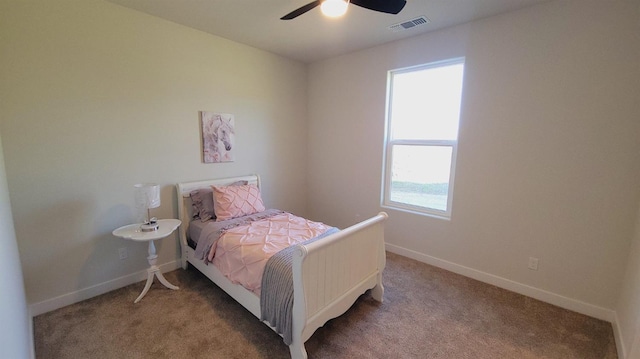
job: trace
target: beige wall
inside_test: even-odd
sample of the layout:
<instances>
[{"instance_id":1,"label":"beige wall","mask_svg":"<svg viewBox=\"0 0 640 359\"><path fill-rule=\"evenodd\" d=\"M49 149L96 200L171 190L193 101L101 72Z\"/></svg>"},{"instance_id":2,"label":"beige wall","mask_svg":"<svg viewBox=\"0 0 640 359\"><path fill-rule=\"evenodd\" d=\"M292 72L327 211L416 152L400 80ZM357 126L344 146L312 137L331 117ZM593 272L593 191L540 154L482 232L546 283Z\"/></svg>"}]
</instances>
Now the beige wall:
<instances>
[{"instance_id":1,"label":"beige wall","mask_svg":"<svg viewBox=\"0 0 640 359\"><path fill-rule=\"evenodd\" d=\"M175 182L256 173L262 175L265 201L268 206L306 214L306 143L301 133L306 133L306 65L102 1L43 0L39 1L0 1L0 120L8 183L29 304L45 301L146 270L146 243L136 243L113 237L111 230L136 220L133 210L133 184L141 182L156 182L162 185L162 207L153 213L161 218L177 218ZM223 164L201 164L198 110L220 111L235 114L237 161ZM179 252L176 239L171 238L158 242L159 264L175 262ZM119 247L129 248L129 260L118 260Z\"/></svg>"},{"instance_id":2,"label":"beige wall","mask_svg":"<svg viewBox=\"0 0 640 359\"><path fill-rule=\"evenodd\" d=\"M313 217L343 226L380 211L380 197L387 70L461 56L467 57L452 219L448 221L390 210L386 239L392 249L496 283L611 319L620 291L640 196L640 110L637 97L640 79L637 7L632 2L556 1L311 64L309 71L309 202ZM540 258L538 272L526 269L529 256Z\"/></svg>"},{"instance_id":3,"label":"beige wall","mask_svg":"<svg viewBox=\"0 0 640 359\"><path fill-rule=\"evenodd\" d=\"M29 304L47 301L146 270L146 245L113 238L111 230L134 220L132 184L150 180L162 184L162 206L155 214L164 218L177 216L173 185L180 181L253 173L262 174L266 203L344 227L379 211L386 75L387 70L466 55L466 77L452 220L446 221L389 210L387 238L393 249L419 257L495 278L575 302L617 311L621 335L628 353L638 332L638 227L634 227L640 195L640 125L636 91L640 80L638 8L629 2L553 2L312 64L308 69L302 64L97 0L0 1L0 125L9 192ZM198 110L230 112L236 115L237 159L234 163L210 165L201 164ZM160 263L173 263L179 254L174 238L159 242ZM528 256L540 257L539 272L526 269ZM117 251L121 247L128 247L130 258L120 262Z\"/></svg>"}]
</instances>

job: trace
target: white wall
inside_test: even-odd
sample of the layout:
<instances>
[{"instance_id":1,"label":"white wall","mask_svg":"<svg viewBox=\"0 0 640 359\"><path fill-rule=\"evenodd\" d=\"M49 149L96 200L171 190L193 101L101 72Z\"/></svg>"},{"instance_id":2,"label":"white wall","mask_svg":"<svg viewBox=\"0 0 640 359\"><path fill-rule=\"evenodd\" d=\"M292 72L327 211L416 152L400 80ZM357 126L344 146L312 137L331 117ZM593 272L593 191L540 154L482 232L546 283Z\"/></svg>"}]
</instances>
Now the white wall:
<instances>
[{"instance_id":1,"label":"white wall","mask_svg":"<svg viewBox=\"0 0 640 359\"><path fill-rule=\"evenodd\" d=\"M266 205L303 214L306 209L306 143L301 133L306 133L306 65L99 0L0 1L0 100L0 129L3 135L7 178L24 275L28 302L47 309L101 292L96 286L125 277L130 281L147 269L147 243L136 243L113 237L111 230L136 220L133 210L133 184L143 182L156 182L162 185L162 207L152 213L161 218L177 218L175 182L257 173L262 176ZM201 164L199 110L216 111L235 114L237 159L234 163ZM158 242L159 264L174 265L180 251L174 237ZM119 247L129 248L129 259L121 261L117 258ZM39 305L53 300L55 305Z\"/></svg>"},{"instance_id":2,"label":"white wall","mask_svg":"<svg viewBox=\"0 0 640 359\"><path fill-rule=\"evenodd\" d=\"M309 71L309 201L313 217L343 226L379 211L385 112L386 75L388 70L461 56L466 56L465 78L452 219L448 221L391 210L386 232L390 249L514 290L611 321L620 291L640 196L640 110L637 97L640 78L637 4L630 1L553 1L536 6L311 64ZM526 269L529 256L540 258L538 272Z\"/></svg>"},{"instance_id":3,"label":"white wall","mask_svg":"<svg viewBox=\"0 0 640 359\"><path fill-rule=\"evenodd\" d=\"M14 229L4 163L4 156L1 138L0 139L0 274L0 293L0 324L0 358L29 358L31 354L31 335L21 267Z\"/></svg>"}]
</instances>

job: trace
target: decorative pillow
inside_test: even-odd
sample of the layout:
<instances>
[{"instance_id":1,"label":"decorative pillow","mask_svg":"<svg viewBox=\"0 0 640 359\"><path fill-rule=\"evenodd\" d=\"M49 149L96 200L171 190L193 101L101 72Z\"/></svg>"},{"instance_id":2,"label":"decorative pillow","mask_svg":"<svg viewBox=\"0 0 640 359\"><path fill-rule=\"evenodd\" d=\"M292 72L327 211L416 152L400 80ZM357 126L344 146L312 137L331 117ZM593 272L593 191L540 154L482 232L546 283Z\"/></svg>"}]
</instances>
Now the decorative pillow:
<instances>
[{"instance_id":1,"label":"decorative pillow","mask_svg":"<svg viewBox=\"0 0 640 359\"><path fill-rule=\"evenodd\" d=\"M203 222L213 218L215 218L214 209L213 197L213 193L212 189L206 188L190 191L190 196L192 201L193 213L193 219L198 218Z\"/></svg>"},{"instance_id":2,"label":"decorative pillow","mask_svg":"<svg viewBox=\"0 0 640 359\"><path fill-rule=\"evenodd\" d=\"M252 185L232 186L212 186L213 192L215 214L217 218L216 221L221 221L264 211L265 209L258 186Z\"/></svg>"},{"instance_id":3,"label":"decorative pillow","mask_svg":"<svg viewBox=\"0 0 640 359\"><path fill-rule=\"evenodd\" d=\"M192 201L193 213L193 218L199 218L203 222L211 219L215 219L213 192L212 188L203 188L190 192L190 196ZM228 186L238 186L247 185L249 181L236 181Z\"/></svg>"}]
</instances>

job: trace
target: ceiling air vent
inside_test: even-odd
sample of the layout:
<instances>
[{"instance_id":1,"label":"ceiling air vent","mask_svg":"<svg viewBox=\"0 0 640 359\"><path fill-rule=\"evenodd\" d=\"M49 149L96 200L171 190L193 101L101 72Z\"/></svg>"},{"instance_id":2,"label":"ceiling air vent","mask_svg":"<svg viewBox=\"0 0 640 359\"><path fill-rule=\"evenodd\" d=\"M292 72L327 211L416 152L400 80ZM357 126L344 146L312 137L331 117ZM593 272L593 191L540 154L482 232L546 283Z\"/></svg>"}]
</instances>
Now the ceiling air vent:
<instances>
[{"instance_id":1,"label":"ceiling air vent","mask_svg":"<svg viewBox=\"0 0 640 359\"><path fill-rule=\"evenodd\" d=\"M389 26L389 29L394 32L403 31L417 26L424 25L430 23L430 21L427 17L423 16L420 16L420 17L400 23Z\"/></svg>"}]
</instances>

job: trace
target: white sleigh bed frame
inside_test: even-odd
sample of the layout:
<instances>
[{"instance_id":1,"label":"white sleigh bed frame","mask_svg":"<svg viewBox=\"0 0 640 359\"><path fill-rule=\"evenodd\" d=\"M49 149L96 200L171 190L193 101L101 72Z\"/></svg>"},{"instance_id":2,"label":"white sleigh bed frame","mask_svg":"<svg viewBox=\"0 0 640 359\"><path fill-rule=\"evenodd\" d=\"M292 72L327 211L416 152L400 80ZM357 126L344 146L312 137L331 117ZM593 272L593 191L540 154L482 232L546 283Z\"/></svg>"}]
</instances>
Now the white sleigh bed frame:
<instances>
[{"instance_id":1,"label":"white sleigh bed frame","mask_svg":"<svg viewBox=\"0 0 640 359\"><path fill-rule=\"evenodd\" d=\"M375 216L324 238L305 245L299 245L293 256L293 279L294 295L292 343L289 347L292 359L307 358L304 344L318 328L322 326L329 320L341 315L349 309L360 295L370 289L373 298L382 303L384 288L382 282L382 273L386 263L383 224L388 217L386 213L382 212ZM195 252L187 243L188 227L192 218L191 191L213 185L224 185L243 180L260 187L260 178L256 175L238 177L181 183L177 184L179 218L182 222L179 232L182 255L182 267L186 270L188 262L201 272L248 310L260 319L260 298L240 285L233 284L213 265L206 265L194 256Z\"/></svg>"}]
</instances>

